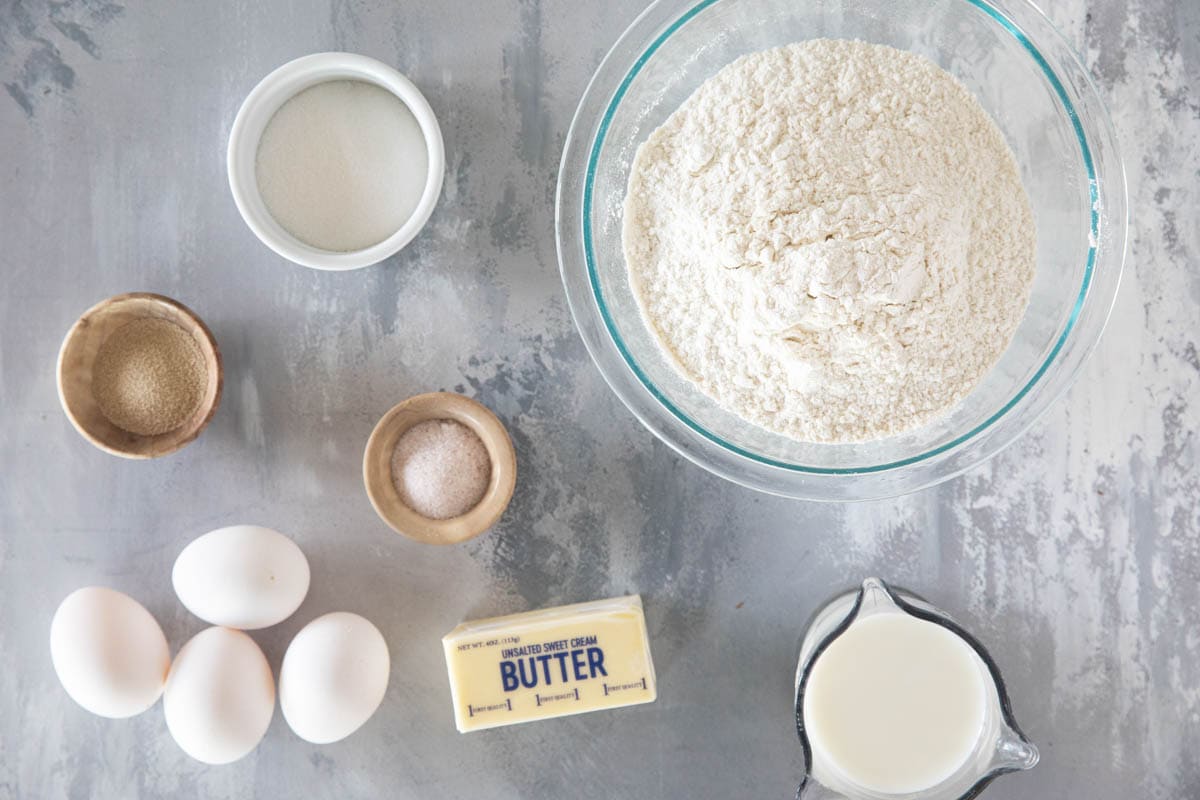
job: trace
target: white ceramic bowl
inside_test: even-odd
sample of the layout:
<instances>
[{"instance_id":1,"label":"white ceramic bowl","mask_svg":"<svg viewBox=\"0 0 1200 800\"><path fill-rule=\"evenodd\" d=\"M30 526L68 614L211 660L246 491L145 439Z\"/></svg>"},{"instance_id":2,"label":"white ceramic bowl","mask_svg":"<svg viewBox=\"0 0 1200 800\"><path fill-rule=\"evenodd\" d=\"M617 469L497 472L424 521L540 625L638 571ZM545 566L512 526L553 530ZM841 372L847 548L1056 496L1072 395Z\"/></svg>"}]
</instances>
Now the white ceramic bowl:
<instances>
[{"instance_id":1,"label":"white ceramic bowl","mask_svg":"<svg viewBox=\"0 0 1200 800\"><path fill-rule=\"evenodd\" d=\"M285 64L267 75L247 96L236 117L231 130L227 154L228 177L235 202L245 222L261 241L281 256L303 266L334 271L355 269L375 264L395 254L412 240L428 220L441 193L445 161L443 139L435 116L426 99L413 83L393 68L369 57L350 53L328 52L301 57ZM425 186L416 209L400 228L384 240L368 248L346 252L334 252L313 247L287 232L269 212L258 189L255 167L259 141L268 123L279 108L298 93L317 84L333 80L356 80L372 83L393 93L408 107L418 122L426 143L428 166Z\"/></svg>"}]
</instances>

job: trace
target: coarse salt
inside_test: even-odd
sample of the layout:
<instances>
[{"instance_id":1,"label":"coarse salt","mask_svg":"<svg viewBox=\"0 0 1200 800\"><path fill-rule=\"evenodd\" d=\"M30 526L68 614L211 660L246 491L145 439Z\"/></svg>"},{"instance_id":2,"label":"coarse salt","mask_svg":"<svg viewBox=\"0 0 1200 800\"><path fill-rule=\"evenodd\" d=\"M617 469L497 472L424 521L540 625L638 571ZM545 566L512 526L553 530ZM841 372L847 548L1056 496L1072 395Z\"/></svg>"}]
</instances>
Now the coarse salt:
<instances>
[{"instance_id":1,"label":"coarse salt","mask_svg":"<svg viewBox=\"0 0 1200 800\"><path fill-rule=\"evenodd\" d=\"M416 424L402 434L393 452L391 466L393 484L405 505L426 518L437 520L451 519L467 513L483 499L491 479L491 461L486 447L478 435L461 423L451 420L428 420Z\"/></svg>"}]
</instances>

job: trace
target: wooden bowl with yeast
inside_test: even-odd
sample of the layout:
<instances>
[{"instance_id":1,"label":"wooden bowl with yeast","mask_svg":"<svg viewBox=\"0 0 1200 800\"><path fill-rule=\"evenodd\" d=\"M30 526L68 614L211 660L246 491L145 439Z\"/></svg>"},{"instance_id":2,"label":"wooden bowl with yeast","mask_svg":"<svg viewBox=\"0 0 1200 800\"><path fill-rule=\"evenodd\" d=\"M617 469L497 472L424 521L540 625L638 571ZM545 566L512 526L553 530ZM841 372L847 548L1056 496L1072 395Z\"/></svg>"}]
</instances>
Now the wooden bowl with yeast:
<instances>
[{"instance_id":1,"label":"wooden bowl with yeast","mask_svg":"<svg viewBox=\"0 0 1200 800\"><path fill-rule=\"evenodd\" d=\"M455 544L474 538L489 529L501 516L512 498L516 479L516 456L511 440L503 424L491 410L473 400L454 393L435 392L411 397L392 408L380 420L371 434L364 453L363 474L368 496L379 517L395 531L417 541L430 544ZM417 513L404 502L393 480L392 458L401 437L413 427L426 421L450 421L460 423L476 435L486 450L490 464L490 475L481 499L464 514L446 519L433 519Z\"/></svg>"},{"instance_id":2,"label":"wooden bowl with yeast","mask_svg":"<svg viewBox=\"0 0 1200 800\"><path fill-rule=\"evenodd\" d=\"M210 330L193 311L171 298L151 293L129 293L108 298L86 311L70 329L60 350L57 367L58 392L64 412L81 435L98 448L118 456L133 459L149 459L173 453L197 438L213 417L222 393L223 373L220 352ZM128 363L112 365L126 355Z\"/></svg>"}]
</instances>

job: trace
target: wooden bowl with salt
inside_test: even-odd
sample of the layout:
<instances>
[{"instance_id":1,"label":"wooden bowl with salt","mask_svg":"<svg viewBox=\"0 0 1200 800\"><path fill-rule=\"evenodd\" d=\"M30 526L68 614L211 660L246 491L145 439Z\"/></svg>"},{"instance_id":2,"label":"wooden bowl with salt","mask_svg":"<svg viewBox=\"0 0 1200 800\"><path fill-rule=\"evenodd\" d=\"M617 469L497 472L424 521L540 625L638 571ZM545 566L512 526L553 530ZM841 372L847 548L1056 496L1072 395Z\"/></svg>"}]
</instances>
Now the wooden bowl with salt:
<instances>
[{"instance_id":1,"label":"wooden bowl with salt","mask_svg":"<svg viewBox=\"0 0 1200 800\"><path fill-rule=\"evenodd\" d=\"M129 293L108 298L86 311L70 329L60 350L57 367L58 392L63 409L74 427L92 444L108 453L131 459L149 459L173 453L197 438L213 417L222 393L223 373L220 352L210 330L193 311L171 298L151 293Z\"/></svg>"},{"instance_id":2,"label":"wooden bowl with salt","mask_svg":"<svg viewBox=\"0 0 1200 800\"><path fill-rule=\"evenodd\" d=\"M367 443L363 463L364 482L369 499L380 518L395 531L417 541L432 544L455 544L474 538L489 529L505 511L512 497L516 479L516 456L511 440L502 422L486 407L474 400L453 393L435 392L411 397L392 408L378 422ZM393 458L402 437L416 426L431 421L446 421L459 423L477 436L486 451L491 470L481 498L462 514L444 519L434 519L417 512L404 501L393 477Z\"/></svg>"}]
</instances>

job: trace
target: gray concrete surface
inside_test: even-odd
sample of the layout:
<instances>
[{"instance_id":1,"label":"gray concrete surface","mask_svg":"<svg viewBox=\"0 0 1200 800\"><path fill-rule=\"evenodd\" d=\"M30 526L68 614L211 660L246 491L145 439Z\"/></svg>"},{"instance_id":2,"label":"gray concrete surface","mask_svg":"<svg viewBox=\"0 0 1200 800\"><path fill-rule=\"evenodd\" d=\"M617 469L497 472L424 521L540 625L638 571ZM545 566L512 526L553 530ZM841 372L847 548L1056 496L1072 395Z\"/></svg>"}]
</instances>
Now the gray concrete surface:
<instances>
[{"instance_id":1,"label":"gray concrete surface","mask_svg":"<svg viewBox=\"0 0 1200 800\"><path fill-rule=\"evenodd\" d=\"M1200 444L1200 273L1200 6L1190 0L1056 0L1050 13L1086 58L1111 104L1128 165L1134 221L1128 271L1109 331L1077 387L1016 446L958 481L899 500L837 508L766 497L719 481L660 446L609 393L576 337L560 290L553 241L553 190L564 132L590 73L644 0L259 1L217 3L5 0L0 9L0 584L0 798L706 798L789 797L801 772L789 696L796 641L805 618L823 598L873 572L914 587L967 622L992 648L1011 685L1017 716L1044 754L1035 771L996 782L988 798L1192 798L1200 796ZM59 600L78 585L103 583L134 594L159 617L175 650L203 626L173 598L168 572L182 545L205 530L246 520L278 528L298 540L312 562L313 590L294 618L257 636L275 668L292 633L328 610L361 611L384 630L394 657L391 685L380 713L348 741L317 748L294 737L278 714L254 755L223 769L192 763L169 739L159 707L127 722L94 719L64 696L49 665L48 623ZM445 194L425 234L385 266L343 275L314 273L277 259L241 223L227 189L222 153L238 102L262 75L290 58L326 48L358 51L397 65L424 89L442 122L449 157ZM644 593L662 694L655 705L467 736L454 732L439 638L461 619L634 591ZM142 288L191 303L211 325L226 355L227 395L209 431L181 454L153 463L123 462L91 448L70 428L55 399L54 360L62 336L78 314L103 296ZM513 428L522 474L512 510L489 536L453 550L418 546L391 533L376 519L361 489L360 452L374 421L399 398L437 388L461 390L493 406Z\"/></svg>"}]
</instances>

